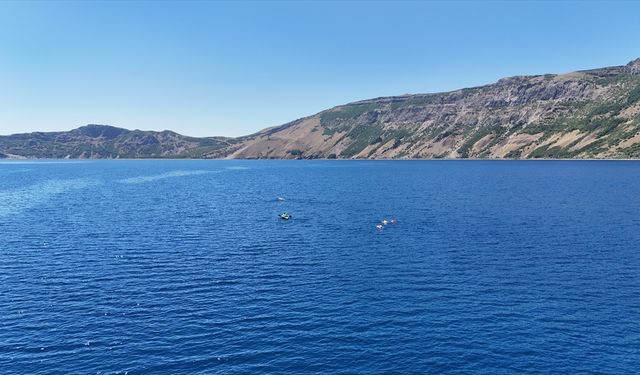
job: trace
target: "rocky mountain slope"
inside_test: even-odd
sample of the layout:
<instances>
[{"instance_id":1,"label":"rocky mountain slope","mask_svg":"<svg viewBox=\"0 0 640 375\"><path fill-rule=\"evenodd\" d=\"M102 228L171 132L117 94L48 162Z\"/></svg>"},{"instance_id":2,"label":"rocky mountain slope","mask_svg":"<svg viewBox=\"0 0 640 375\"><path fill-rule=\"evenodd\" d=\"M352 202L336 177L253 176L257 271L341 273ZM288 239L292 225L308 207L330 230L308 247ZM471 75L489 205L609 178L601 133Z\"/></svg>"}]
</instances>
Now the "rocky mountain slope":
<instances>
[{"instance_id":1,"label":"rocky mountain slope","mask_svg":"<svg viewBox=\"0 0 640 375\"><path fill-rule=\"evenodd\" d=\"M228 147L232 141L222 137L198 138L184 136L171 131L154 132L150 131L130 130L104 125L88 125L66 132L41 132L0 136L0 154L16 157L39 158L153 158L176 157L198 157L223 147Z\"/></svg>"},{"instance_id":2,"label":"rocky mountain slope","mask_svg":"<svg viewBox=\"0 0 640 375\"><path fill-rule=\"evenodd\" d=\"M98 125L90 125L66 132L20 134L0 137L0 157L67 158L158 158L167 157L220 158L507 158L640 158L640 58L626 65L557 75L552 74L504 78L494 84L444 93L409 95L371 99L340 106L276 127L267 129L252 135L233 139L220 137L198 138L183 136L170 131L154 132L124 129Z\"/></svg>"},{"instance_id":3,"label":"rocky mountain slope","mask_svg":"<svg viewBox=\"0 0 640 375\"><path fill-rule=\"evenodd\" d=\"M253 158L542 158L625 158L640 157L640 58L626 65L557 75L520 76L502 79L494 84L444 93L396 96L367 100L336 107L305 118L240 139L234 144L207 154L210 157Z\"/></svg>"}]
</instances>

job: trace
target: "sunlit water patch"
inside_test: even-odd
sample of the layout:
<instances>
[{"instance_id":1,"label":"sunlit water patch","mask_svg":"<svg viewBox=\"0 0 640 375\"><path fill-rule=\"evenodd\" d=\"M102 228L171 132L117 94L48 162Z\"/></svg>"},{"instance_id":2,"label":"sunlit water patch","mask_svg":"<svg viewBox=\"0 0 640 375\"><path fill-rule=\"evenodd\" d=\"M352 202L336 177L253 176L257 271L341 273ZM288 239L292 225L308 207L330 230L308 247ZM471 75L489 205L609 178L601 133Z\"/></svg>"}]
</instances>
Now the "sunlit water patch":
<instances>
[{"instance_id":1,"label":"sunlit water patch","mask_svg":"<svg viewBox=\"0 0 640 375\"><path fill-rule=\"evenodd\" d=\"M32 171L32 169L24 168L20 168L18 169L0 169L0 174L9 174L20 173L24 173Z\"/></svg>"},{"instance_id":2,"label":"sunlit water patch","mask_svg":"<svg viewBox=\"0 0 640 375\"><path fill-rule=\"evenodd\" d=\"M0 217L3 217L16 214L42 204L59 195L67 192L73 190L81 189L97 185L97 181L92 179L84 178L76 178L64 180L52 179L39 183L16 189L4 191L0 191Z\"/></svg>"},{"instance_id":3,"label":"sunlit water patch","mask_svg":"<svg viewBox=\"0 0 640 375\"><path fill-rule=\"evenodd\" d=\"M30 165L63 164L81 164L94 162L94 160L71 160L67 161L61 160L0 160L0 164L9 165Z\"/></svg>"},{"instance_id":4,"label":"sunlit water patch","mask_svg":"<svg viewBox=\"0 0 640 375\"><path fill-rule=\"evenodd\" d=\"M138 176L119 180L118 182L128 184L137 184L151 182L164 179L181 177L206 174L215 172L214 171L202 170L176 170L165 173L153 175Z\"/></svg>"}]
</instances>

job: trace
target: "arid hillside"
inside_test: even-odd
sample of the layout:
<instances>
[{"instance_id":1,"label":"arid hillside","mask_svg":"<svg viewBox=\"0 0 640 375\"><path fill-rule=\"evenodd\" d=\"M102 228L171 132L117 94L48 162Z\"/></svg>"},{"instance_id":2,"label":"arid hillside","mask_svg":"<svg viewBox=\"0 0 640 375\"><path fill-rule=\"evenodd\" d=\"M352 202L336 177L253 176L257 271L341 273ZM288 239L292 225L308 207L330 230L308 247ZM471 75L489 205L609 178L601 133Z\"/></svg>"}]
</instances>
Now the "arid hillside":
<instances>
[{"instance_id":1,"label":"arid hillside","mask_svg":"<svg viewBox=\"0 0 640 375\"><path fill-rule=\"evenodd\" d=\"M101 125L88 125L68 132L30 133L0 137L0 157L55 158L189 158L356 159L364 158L387 159L425 158L640 158L640 58L625 65L557 75L551 74L504 78L493 84L443 93L409 95L371 99L343 105L248 136L236 138L213 137L199 138L184 136L171 131L156 132L124 129Z\"/></svg>"},{"instance_id":2,"label":"arid hillside","mask_svg":"<svg viewBox=\"0 0 640 375\"><path fill-rule=\"evenodd\" d=\"M444 93L386 97L362 101L336 107L278 127L267 129L251 136L240 138L238 142L210 153L208 157L251 158L553 158L623 158L640 157L640 58L626 65L558 75L551 74L505 78L494 84Z\"/></svg>"}]
</instances>

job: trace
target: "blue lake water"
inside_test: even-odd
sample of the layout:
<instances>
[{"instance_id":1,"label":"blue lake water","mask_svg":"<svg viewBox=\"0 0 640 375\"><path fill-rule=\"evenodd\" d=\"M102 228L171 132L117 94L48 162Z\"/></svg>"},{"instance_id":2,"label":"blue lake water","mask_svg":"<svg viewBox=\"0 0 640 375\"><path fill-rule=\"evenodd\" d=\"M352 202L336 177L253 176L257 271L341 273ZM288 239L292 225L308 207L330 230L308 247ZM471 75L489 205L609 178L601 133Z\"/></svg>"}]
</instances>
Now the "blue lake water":
<instances>
[{"instance_id":1,"label":"blue lake water","mask_svg":"<svg viewBox=\"0 0 640 375\"><path fill-rule=\"evenodd\" d=\"M0 374L213 374L298 373L353 374L466 373L470 374L585 373L631 374L640 372L640 163L597 161L90 161L82 162L0 162ZM397 223L378 231L374 226L384 218L397 218ZM276 217L283 210L293 214L293 220L281 221Z\"/></svg>"}]
</instances>

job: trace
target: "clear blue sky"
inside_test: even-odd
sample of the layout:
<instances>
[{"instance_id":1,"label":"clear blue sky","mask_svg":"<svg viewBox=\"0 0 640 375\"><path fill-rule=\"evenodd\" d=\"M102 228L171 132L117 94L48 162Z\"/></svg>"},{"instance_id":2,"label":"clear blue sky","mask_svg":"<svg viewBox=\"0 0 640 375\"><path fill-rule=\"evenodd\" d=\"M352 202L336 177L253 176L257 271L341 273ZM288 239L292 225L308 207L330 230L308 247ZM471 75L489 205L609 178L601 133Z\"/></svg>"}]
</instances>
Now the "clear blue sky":
<instances>
[{"instance_id":1,"label":"clear blue sky","mask_svg":"<svg viewBox=\"0 0 640 375\"><path fill-rule=\"evenodd\" d=\"M67 130L89 123L109 124L132 129L172 130L191 135L244 135L266 127L277 125L347 102L381 96L444 91L493 82L502 77L525 74L561 73L581 69L624 64L640 55L640 2L467 2L449 3L427 2L175 2L50 2L0 2L0 134L33 131Z\"/></svg>"}]
</instances>

